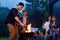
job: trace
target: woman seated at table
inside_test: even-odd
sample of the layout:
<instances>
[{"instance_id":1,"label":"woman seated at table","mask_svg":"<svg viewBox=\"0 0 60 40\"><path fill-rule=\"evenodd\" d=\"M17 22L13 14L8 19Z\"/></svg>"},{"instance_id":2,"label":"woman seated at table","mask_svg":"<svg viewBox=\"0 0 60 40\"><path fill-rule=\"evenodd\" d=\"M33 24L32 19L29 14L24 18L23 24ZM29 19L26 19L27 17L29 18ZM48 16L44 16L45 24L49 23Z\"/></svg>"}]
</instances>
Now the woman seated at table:
<instances>
[{"instance_id":1,"label":"woman seated at table","mask_svg":"<svg viewBox=\"0 0 60 40\"><path fill-rule=\"evenodd\" d=\"M42 27L45 31L45 35L48 35L49 28L51 27L51 16L49 16L48 19L48 21L44 21L43 25L42 26Z\"/></svg>"}]
</instances>

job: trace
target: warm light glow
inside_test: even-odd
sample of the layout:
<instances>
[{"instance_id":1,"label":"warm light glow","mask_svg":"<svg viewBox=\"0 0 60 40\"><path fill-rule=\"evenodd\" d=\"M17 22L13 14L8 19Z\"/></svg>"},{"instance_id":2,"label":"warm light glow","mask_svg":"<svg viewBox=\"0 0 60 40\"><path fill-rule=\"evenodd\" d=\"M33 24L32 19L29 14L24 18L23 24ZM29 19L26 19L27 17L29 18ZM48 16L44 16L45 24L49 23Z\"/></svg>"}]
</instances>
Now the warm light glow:
<instances>
[{"instance_id":1,"label":"warm light glow","mask_svg":"<svg viewBox=\"0 0 60 40\"><path fill-rule=\"evenodd\" d=\"M31 24L29 24L28 26L27 24L27 28L26 32L31 32Z\"/></svg>"}]
</instances>

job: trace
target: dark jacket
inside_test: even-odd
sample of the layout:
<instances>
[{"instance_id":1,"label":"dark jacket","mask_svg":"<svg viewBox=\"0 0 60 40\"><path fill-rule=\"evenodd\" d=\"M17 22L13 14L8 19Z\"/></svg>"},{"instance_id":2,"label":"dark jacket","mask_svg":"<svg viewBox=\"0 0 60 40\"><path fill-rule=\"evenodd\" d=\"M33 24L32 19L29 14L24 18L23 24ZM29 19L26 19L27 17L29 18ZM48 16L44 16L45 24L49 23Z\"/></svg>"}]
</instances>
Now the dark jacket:
<instances>
[{"instance_id":1,"label":"dark jacket","mask_svg":"<svg viewBox=\"0 0 60 40\"><path fill-rule=\"evenodd\" d=\"M30 24L30 21L28 17L27 18L26 25ZM20 17L21 22L23 23L23 17Z\"/></svg>"},{"instance_id":2,"label":"dark jacket","mask_svg":"<svg viewBox=\"0 0 60 40\"><path fill-rule=\"evenodd\" d=\"M58 28L57 23L55 20L55 25L51 27L53 28L56 29ZM53 21L52 24L54 23Z\"/></svg>"}]
</instances>

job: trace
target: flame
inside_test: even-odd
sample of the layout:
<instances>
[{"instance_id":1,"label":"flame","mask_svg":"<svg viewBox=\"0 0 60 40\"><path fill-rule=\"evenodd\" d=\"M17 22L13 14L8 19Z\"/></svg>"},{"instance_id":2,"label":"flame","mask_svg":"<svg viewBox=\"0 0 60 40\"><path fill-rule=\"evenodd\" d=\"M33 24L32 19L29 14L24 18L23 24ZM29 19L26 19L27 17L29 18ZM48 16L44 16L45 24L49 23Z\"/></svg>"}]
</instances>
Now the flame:
<instances>
[{"instance_id":1,"label":"flame","mask_svg":"<svg viewBox=\"0 0 60 40\"><path fill-rule=\"evenodd\" d=\"M28 23L26 32L31 32L31 24L29 24Z\"/></svg>"}]
</instances>

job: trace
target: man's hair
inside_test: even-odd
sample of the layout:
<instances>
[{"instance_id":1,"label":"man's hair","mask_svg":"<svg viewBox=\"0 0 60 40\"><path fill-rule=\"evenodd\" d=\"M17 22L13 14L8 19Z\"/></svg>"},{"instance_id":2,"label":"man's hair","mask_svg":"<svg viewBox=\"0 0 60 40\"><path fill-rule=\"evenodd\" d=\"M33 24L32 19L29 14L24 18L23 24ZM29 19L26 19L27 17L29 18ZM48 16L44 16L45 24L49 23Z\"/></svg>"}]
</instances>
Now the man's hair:
<instances>
[{"instance_id":1,"label":"man's hair","mask_svg":"<svg viewBox=\"0 0 60 40\"><path fill-rule=\"evenodd\" d=\"M16 6L20 6L19 5L23 6L25 5L21 2Z\"/></svg>"},{"instance_id":2,"label":"man's hair","mask_svg":"<svg viewBox=\"0 0 60 40\"><path fill-rule=\"evenodd\" d=\"M55 16L51 16L55 18L57 17Z\"/></svg>"}]
</instances>

